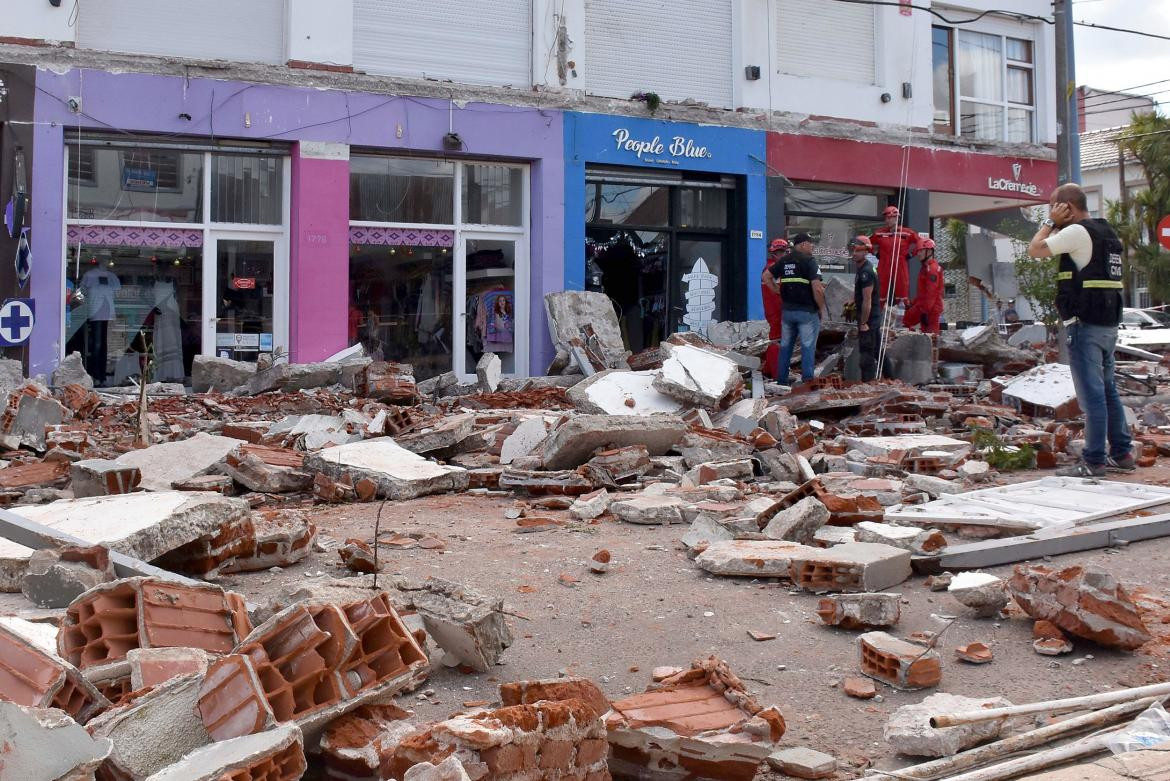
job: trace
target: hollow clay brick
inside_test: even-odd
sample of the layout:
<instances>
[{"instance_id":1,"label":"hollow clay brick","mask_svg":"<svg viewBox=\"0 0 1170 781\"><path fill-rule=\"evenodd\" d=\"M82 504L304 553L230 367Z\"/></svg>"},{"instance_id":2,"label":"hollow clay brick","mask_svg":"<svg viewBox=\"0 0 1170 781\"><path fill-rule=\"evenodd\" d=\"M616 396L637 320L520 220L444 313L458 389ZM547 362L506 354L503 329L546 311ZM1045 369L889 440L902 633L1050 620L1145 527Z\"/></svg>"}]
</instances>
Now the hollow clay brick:
<instances>
[{"instance_id":1,"label":"hollow clay brick","mask_svg":"<svg viewBox=\"0 0 1170 781\"><path fill-rule=\"evenodd\" d=\"M884 632L869 632L858 637L858 641L861 671L866 675L898 689L915 690L937 686L941 679L941 661L938 653L921 645L901 640Z\"/></svg>"}]
</instances>

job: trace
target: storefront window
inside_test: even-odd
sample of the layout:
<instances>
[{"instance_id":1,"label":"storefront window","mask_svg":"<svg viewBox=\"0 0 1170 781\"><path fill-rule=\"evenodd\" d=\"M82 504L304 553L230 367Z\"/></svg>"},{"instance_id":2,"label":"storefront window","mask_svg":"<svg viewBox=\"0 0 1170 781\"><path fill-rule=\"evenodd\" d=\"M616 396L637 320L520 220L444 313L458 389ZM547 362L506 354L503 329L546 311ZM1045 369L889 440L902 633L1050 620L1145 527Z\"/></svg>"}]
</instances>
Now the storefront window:
<instances>
[{"instance_id":1,"label":"storefront window","mask_svg":"<svg viewBox=\"0 0 1170 781\"><path fill-rule=\"evenodd\" d=\"M389 361L411 363L417 380L425 379L453 370L452 352L457 342L450 331L454 252L449 246L350 244L350 267L349 343L361 342L371 356Z\"/></svg>"},{"instance_id":2,"label":"storefront window","mask_svg":"<svg viewBox=\"0 0 1170 781\"><path fill-rule=\"evenodd\" d=\"M258 352L273 352L273 327L275 246L273 241L218 238L215 243L217 278L216 350L219 356L239 360L256 360Z\"/></svg>"},{"instance_id":3,"label":"storefront window","mask_svg":"<svg viewBox=\"0 0 1170 781\"><path fill-rule=\"evenodd\" d=\"M862 193L828 189L818 189L803 187L788 187L785 191L786 225L789 236L802 232L810 233L815 243L814 255L823 273L853 273L849 259L848 240L859 235L870 235L883 224L880 214L881 207L887 202L888 196L875 193Z\"/></svg>"},{"instance_id":4,"label":"storefront window","mask_svg":"<svg viewBox=\"0 0 1170 781\"><path fill-rule=\"evenodd\" d=\"M586 207L586 223L649 226L669 226L670 187L666 187L619 184L588 184L587 188Z\"/></svg>"},{"instance_id":5,"label":"storefront window","mask_svg":"<svg viewBox=\"0 0 1170 781\"><path fill-rule=\"evenodd\" d=\"M140 375L147 365L151 381L183 382L201 345L201 306L202 250L198 247L160 247L106 246L81 243L70 245L66 259L65 318L66 352L80 351L87 370L98 386L119 386Z\"/></svg>"},{"instance_id":6,"label":"storefront window","mask_svg":"<svg viewBox=\"0 0 1170 781\"><path fill-rule=\"evenodd\" d=\"M715 188L680 188L680 228L706 228L720 230L727 229L728 211L728 203L727 190Z\"/></svg>"},{"instance_id":7,"label":"storefront window","mask_svg":"<svg viewBox=\"0 0 1170 781\"><path fill-rule=\"evenodd\" d=\"M470 224L511 226L522 225L523 191L523 170L513 166L482 164L466 164L463 170L462 195L462 207L463 221Z\"/></svg>"},{"instance_id":8,"label":"storefront window","mask_svg":"<svg viewBox=\"0 0 1170 781\"><path fill-rule=\"evenodd\" d=\"M413 223L435 225L451 224L454 220L455 164L447 161L376 156L354 156L350 159L350 220L399 224Z\"/></svg>"},{"instance_id":9,"label":"storefront window","mask_svg":"<svg viewBox=\"0 0 1170 781\"><path fill-rule=\"evenodd\" d=\"M70 219L178 223L202 222L203 154L169 149L129 148L71 144L67 146L69 161L68 194L68 215Z\"/></svg>"},{"instance_id":10,"label":"storefront window","mask_svg":"<svg viewBox=\"0 0 1170 781\"><path fill-rule=\"evenodd\" d=\"M211 206L212 222L275 225L281 224L283 220L282 158L267 156L225 155L212 155Z\"/></svg>"}]
</instances>

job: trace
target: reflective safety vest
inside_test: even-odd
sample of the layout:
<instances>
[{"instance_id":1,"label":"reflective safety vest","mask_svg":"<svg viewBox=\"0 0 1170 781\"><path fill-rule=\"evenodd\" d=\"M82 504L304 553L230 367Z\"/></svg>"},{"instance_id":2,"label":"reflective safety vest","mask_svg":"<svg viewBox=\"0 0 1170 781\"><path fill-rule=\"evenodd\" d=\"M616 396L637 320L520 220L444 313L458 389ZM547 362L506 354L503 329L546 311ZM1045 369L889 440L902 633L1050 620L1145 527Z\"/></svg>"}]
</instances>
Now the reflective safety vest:
<instances>
[{"instance_id":1,"label":"reflective safety vest","mask_svg":"<svg viewBox=\"0 0 1170 781\"><path fill-rule=\"evenodd\" d=\"M1069 254L1062 254L1059 260L1057 278L1057 308L1062 319L1066 321L1074 318L1090 324L1115 327L1120 322L1123 304L1122 259L1123 245L1112 228L1105 219L1091 218L1078 223L1086 229L1092 241L1092 254L1089 263L1079 271Z\"/></svg>"}]
</instances>

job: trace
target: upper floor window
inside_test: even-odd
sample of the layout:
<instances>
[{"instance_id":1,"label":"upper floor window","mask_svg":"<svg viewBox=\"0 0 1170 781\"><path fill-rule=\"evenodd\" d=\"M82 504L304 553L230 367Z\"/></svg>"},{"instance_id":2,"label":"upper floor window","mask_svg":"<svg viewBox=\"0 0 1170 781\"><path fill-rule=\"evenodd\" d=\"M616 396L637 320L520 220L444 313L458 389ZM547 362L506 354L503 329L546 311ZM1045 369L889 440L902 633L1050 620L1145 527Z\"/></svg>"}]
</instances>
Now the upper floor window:
<instances>
[{"instance_id":1,"label":"upper floor window","mask_svg":"<svg viewBox=\"0 0 1170 781\"><path fill-rule=\"evenodd\" d=\"M938 26L933 29L932 44L934 120L936 132L955 133L969 138L1015 142L1033 142L1035 138L1035 63L1033 41L1006 35Z\"/></svg>"}]
</instances>

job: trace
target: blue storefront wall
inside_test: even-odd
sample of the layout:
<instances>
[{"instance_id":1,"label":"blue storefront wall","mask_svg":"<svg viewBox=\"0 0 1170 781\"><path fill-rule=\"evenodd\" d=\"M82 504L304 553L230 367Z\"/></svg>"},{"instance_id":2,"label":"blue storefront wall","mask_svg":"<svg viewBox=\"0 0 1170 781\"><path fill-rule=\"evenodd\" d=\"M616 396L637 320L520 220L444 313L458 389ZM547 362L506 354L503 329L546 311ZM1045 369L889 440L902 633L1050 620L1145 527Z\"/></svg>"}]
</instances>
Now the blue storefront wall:
<instances>
[{"instance_id":1,"label":"blue storefront wall","mask_svg":"<svg viewBox=\"0 0 1170 781\"><path fill-rule=\"evenodd\" d=\"M743 177L746 225L740 246L747 249L732 261L745 265L745 293L748 319L763 319L763 309L758 280L766 256L766 134L762 131L739 128L665 121L634 117L568 112L564 116L565 152L565 272L564 286L567 291L584 289L585 261L585 171L588 164L727 174Z\"/></svg>"}]
</instances>

